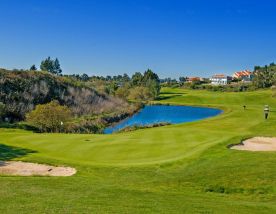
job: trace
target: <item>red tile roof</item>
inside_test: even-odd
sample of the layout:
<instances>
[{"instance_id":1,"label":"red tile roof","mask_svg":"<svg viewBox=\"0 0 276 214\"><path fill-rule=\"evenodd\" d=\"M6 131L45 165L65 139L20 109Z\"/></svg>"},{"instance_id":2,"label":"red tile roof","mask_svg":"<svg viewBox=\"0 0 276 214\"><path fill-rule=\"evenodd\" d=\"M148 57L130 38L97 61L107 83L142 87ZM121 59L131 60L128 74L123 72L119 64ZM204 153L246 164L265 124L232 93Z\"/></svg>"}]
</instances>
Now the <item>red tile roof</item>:
<instances>
[{"instance_id":1,"label":"red tile roof","mask_svg":"<svg viewBox=\"0 0 276 214\"><path fill-rule=\"evenodd\" d=\"M238 78L251 75L253 73L248 70L242 70L244 71L235 72L233 76Z\"/></svg>"},{"instance_id":2,"label":"red tile roof","mask_svg":"<svg viewBox=\"0 0 276 214\"><path fill-rule=\"evenodd\" d=\"M223 74L215 74L217 75L213 75L212 78L225 78L227 77Z\"/></svg>"},{"instance_id":3,"label":"red tile roof","mask_svg":"<svg viewBox=\"0 0 276 214\"><path fill-rule=\"evenodd\" d=\"M200 77L188 77L188 81L192 81L190 82L195 81L199 81L200 79Z\"/></svg>"}]
</instances>

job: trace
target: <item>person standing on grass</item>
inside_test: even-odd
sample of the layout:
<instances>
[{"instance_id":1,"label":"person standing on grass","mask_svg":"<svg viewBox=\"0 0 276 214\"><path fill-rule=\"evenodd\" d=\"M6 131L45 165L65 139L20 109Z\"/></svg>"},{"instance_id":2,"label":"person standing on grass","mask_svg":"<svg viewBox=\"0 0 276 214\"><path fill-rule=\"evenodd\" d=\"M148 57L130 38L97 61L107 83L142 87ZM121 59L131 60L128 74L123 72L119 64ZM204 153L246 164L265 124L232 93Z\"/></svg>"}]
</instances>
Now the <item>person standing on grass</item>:
<instances>
[{"instance_id":1,"label":"person standing on grass","mask_svg":"<svg viewBox=\"0 0 276 214\"><path fill-rule=\"evenodd\" d=\"M264 112L265 115L265 119L268 119L269 110L269 106L267 105L265 105Z\"/></svg>"}]
</instances>

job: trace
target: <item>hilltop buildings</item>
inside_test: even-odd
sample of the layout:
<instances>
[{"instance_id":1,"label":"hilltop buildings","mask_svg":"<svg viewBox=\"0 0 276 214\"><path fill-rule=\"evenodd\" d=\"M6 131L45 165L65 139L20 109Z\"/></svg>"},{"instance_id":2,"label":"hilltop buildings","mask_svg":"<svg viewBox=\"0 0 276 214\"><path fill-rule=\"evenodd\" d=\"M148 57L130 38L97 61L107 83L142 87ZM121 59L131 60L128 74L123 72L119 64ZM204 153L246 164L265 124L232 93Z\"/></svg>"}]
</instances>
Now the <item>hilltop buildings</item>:
<instances>
[{"instance_id":1,"label":"hilltop buildings","mask_svg":"<svg viewBox=\"0 0 276 214\"><path fill-rule=\"evenodd\" d=\"M234 72L232 76L230 76L223 74L216 74L214 75L210 78L204 78L195 76L187 77L181 77L182 81L183 82L199 84L204 84L219 85L236 84L237 82L241 82L248 83L252 81L254 76L253 77L253 72L252 72L248 70L241 70L243 71Z\"/></svg>"},{"instance_id":2,"label":"hilltop buildings","mask_svg":"<svg viewBox=\"0 0 276 214\"><path fill-rule=\"evenodd\" d=\"M222 74L219 74L213 75L210 79L212 85L226 85L232 82L232 80L236 80L244 82L251 82L253 78L253 72L251 72L248 70L242 70L244 71L239 71L234 73L232 76L233 77Z\"/></svg>"}]
</instances>

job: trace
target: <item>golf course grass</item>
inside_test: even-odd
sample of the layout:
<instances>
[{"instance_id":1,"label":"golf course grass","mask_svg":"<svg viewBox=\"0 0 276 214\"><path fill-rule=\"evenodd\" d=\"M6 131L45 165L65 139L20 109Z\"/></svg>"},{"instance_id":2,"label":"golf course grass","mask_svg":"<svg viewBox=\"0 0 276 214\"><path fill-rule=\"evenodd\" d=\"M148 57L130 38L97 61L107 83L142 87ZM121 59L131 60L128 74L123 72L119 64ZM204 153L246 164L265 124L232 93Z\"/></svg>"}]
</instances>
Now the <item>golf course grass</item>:
<instances>
[{"instance_id":1,"label":"golf course grass","mask_svg":"<svg viewBox=\"0 0 276 214\"><path fill-rule=\"evenodd\" d=\"M276 136L276 98L272 97L271 90L264 90L238 93L230 92L214 92L163 88L157 103L177 105L189 105L214 107L222 109L224 113L214 117L199 121L108 135L64 134L37 134L22 130L0 129L0 160L20 160L32 162L69 166L77 169L77 174L70 177L40 177L0 176L0 213L247 213L276 213L276 152L255 152L232 150L228 149L227 145L240 143L243 139L255 136ZM272 108L268 120L264 120L263 109L266 104ZM242 109L245 104L247 109Z\"/></svg>"}]
</instances>

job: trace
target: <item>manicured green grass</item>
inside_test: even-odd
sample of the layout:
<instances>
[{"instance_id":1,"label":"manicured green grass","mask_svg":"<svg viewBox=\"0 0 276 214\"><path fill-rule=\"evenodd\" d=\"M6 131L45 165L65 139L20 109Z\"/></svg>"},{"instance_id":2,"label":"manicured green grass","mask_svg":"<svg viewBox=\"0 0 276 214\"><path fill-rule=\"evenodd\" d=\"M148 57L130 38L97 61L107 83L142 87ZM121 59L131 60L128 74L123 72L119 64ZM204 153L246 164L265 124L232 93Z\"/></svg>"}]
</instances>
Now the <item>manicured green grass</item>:
<instances>
[{"instance_id":1,"label":"manicured green grass","mask_svg":"<svg viewBox=\"0 0 276 214\"><path fill-rule=\"evenodd\" d=\"M276 152L257 152L228 150L226 145L238 143L244 138L261 135L266 136L276 136L276 99L271 97L271 90L239 93L229 93L185 90L164 88L158 102L180 105L193 105L223 108L224 113L213 118L195 122L141 130L111 135L42 134L36 134L26 131L6 129L0 129L0 160L19 159L26 161L72 166L79 170L77 174L71 177L28 177L4 176L0 177L0 213L150 213L276 213ZM263 117L263 108L264 104L269 104L272 110L269 120L265 121ZM243 110L243 105L247 105L247 110Z\"/></svg>"}]
</instances>

